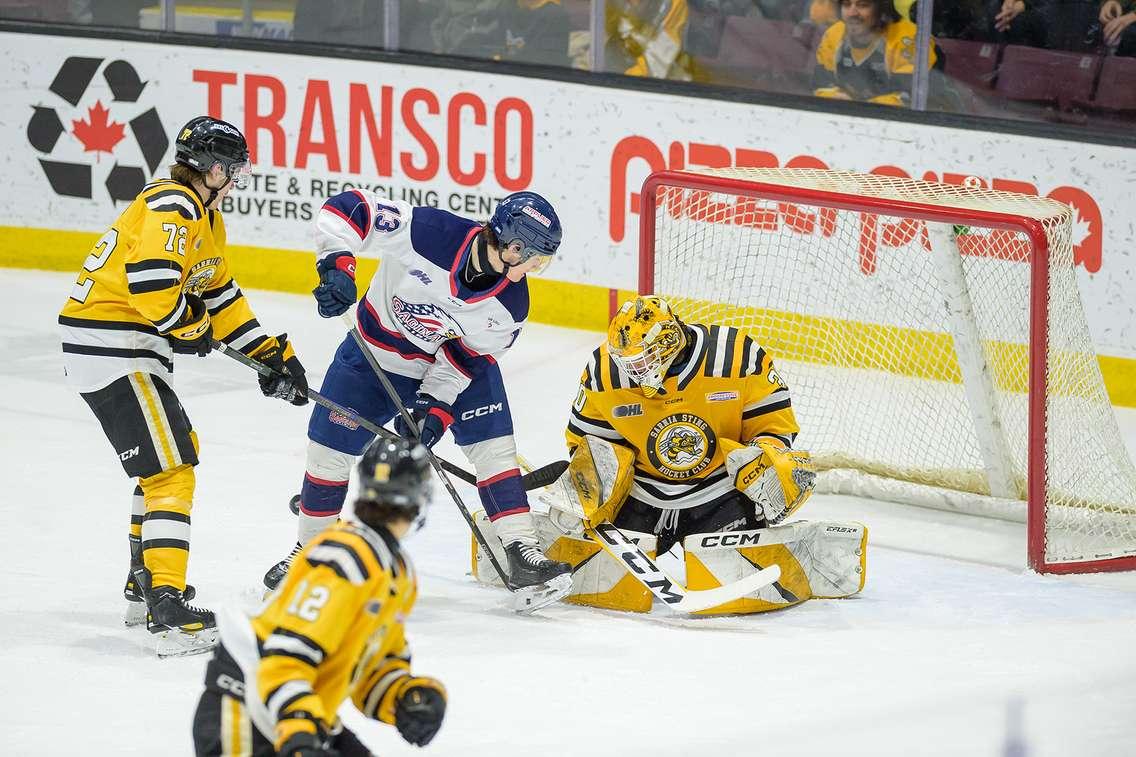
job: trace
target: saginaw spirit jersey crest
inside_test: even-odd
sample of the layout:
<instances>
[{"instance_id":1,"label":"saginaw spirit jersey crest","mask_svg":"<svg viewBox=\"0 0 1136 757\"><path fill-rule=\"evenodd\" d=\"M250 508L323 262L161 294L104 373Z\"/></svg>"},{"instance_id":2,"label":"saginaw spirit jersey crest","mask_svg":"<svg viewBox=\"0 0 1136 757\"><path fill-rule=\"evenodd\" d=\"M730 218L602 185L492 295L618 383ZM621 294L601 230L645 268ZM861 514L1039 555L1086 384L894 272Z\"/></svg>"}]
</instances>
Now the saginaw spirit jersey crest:
<instances>
[{"instance_id":1,"label":"saginaw spirit jersey crest","mask_svg":"<svg viewBox=\"0 0 1136 757\"><path fill-rule=\"evenodd\" d=\"M687 413L677 413L666 417L654 425L648 434L646 448L648 458L663 476L678 480L685 479L698 475L708 467L713 459L717 443L716 436L708 423L700 417Z\"/></svg>"},{"instance_id":2,"label":"saginaw spirit jersey crest","mask_svg":"<svg viewBox=\"0 0 1136 757\"><path fill-rule=\"evenodd\" d=\"M432 303L408 303L394 295L391 301L393 314L408 334L426 342L437 343L462 337L463 333L460 327L444 310Z\"/></svg>"}]
</instances>

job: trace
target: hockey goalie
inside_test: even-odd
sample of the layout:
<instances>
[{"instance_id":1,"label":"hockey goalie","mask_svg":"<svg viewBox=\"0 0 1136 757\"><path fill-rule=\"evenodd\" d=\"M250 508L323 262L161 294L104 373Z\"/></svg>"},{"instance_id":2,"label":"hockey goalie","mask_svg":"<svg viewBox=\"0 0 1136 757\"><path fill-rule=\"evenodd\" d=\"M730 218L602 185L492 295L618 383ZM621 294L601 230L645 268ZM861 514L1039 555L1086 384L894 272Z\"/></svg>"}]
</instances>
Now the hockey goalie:
<instances>
[{"instance_id":1,"label":"hockey goalie","mask_svg":"<svg viewBox=\"0 0 1136 757\"><path fill-rule=\"evenodd\" d=\"M592 353L571 411L566 434L570 457L567 471L538 497L549 509L537 518L542 545L550 556L573 565L573 588L567 602L641 612L650 611L654 597L633 564L603 551L596 530L615 526L651 560L681 544L688 591L700 591L729 585L772 565L780 566L780 579L754 592L703 610L702 614L751 613L787 607L812 598L847 597L862 590L865 580L867 529L862 524L790 520L811 494L817 477L808 452L792 448L798 429L788 389L765 350L734 328L681 322L661 296L641 296L623 305L610 324L606 341ZM483 556L475 548L474 571L481 580L492 581L492 571L479 569Z\"/></svg>"}]
</instances>

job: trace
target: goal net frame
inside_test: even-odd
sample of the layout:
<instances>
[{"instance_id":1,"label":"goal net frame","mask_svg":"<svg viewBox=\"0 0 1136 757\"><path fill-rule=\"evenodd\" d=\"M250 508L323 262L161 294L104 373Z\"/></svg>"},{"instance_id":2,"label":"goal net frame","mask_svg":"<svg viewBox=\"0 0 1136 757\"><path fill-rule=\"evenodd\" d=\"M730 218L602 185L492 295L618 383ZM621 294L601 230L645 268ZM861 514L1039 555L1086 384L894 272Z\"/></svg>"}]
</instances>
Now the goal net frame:
<instances>
[{"instance_id":1,"label":"goal net frame","mask_svg":"<svg viewBox=\"0 0 1136 757\"><path fill-rule=\"evenodd\" d=\"M1102 554L1078 554L1075 559L1050 559L1046 551L1048 502L1046 468L1050 296L1051 266L1067 265L1072 277L1070 208L1051 200L983 189L848 172L811 169L731 169L655 171L645 179L639 198L640 223L638 292L681 297L681 292L656 291L656 260L659 244L657 228L666 221L667 192L688 192L753 200L756 208L776 208L780 203L925 222L930 249L937 255L940 276L950 276L953 265L962 276L961 254L950 228L963 226L1002 230L1023 236L1029 242L1028 346L1028 437L1026 447L1024 495L1028 567L1042 573L1077 573L1136 569L1136 543L1127 542ZM985 434L981 426L999 423L983 398L991 389L981 386L986 373L977 331L966 326L969 304L964 282L949 294L953 340L983 459L990 488L986 496L969 495L969 506L949 505L943 508L1022 521L1020 487L1015 490L1010 471L998 460L1005 459L1005 450L999 450L1000 429ZM883 489L844 487L844 492L938 507L939 493L919 496L920 486L900 482L900 489L915 491L896 495L885 483ZM1135 518L1135 499L1104 508L1098 517ZM1046 214L1065 215L1041 218L990 207L1012 207L1027 200ZM886 188L878 194L860 194L842 190L859 180ZM794 176L830 176L832 189L815 186L827 181L803 181L814 186L794 186ZM1054 229L1065 236L1066 253L1054 264L1049 252L1062 246L1053 242ZM680 218L683 222L712 224L720 218ZM745 308L746 302L726 302L720 304ZM1134 532L1125 520L1125 540ZM1077 517L1096 518L1095 510ZM1084 313L1074 280L1078 308Z\"/></svg>"}]
</instances>

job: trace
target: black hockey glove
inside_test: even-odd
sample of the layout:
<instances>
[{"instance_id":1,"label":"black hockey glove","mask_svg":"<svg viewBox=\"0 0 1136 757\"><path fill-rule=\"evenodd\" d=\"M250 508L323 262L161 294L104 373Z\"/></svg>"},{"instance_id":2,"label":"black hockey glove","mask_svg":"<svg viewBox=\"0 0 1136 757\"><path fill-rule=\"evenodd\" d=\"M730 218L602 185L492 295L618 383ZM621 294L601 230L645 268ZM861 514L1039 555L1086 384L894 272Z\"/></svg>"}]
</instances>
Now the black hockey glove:
<instances>
[{"instance_id":1,"label":"black hockey glove","mask_svg":"<svg viewBox=\"0 0 1136 757\"><path fill-rule=\"evenodd\" d=\"M427 394L418 394L415 402L407 408L418 429L419 441L428 448L432 448L441 438L453 421L453 411L450 405ZM412 430L408 427L400 413L395 419L395 431L406 439L414 441L415 436Z\"/></svg>"},{"instance_id":2,"label":"black hockey glove","mask_svg":"<svg viewBox=\"0 0 1136 757\"><path fill-rule=\"evenodd\" d=\"M286 334L282 334L269 340L266 346L252 356L263 363L274 372L272 376L257 375L261 390L265 396L282 399L298 406L306 405L308 401L307 393L308 389L304 368L296 356Z\"/></svg>"},{"instance_id":3,"label":"black hockey glove","mask_svg":"<svg viewBox=\"0 0 1136 757\"><path fill-rule=\"evenodd\" d=\"M165 333L174 353L205 356L210 352L213 332L209 315L204 301L198 296L186 293L184 297L186 304L185 312L174 326Z\"/></svg>"},{"instance_id":4,"label":"black hockey glove","mask_svg":"<svg viewBox=\"0 0 1136 757\"><path fill-rule=\"evenodd\" d=\"M425 746L434 738L442 724L446 707L446 697L445 690L441 683L435 679L427 677L416 677L410 679L399 694L395 707L395 724L400 733L408 743L418 746Z\"/></svg>"},{"instance_id":5,"label":"black hockey glove","mask_svg":"<svg viewBox=\"0 0 1136 757\"><path fill-rule=\"evenodd\" d=\"M277 752L277 757L340 757L341 752L324 744L322 740L315 734L301 732L292 735L281 747Z\"/></svg>"},{"instance_id":6,"label":"black hockey glove","mask_svg":"<svg viewBox=\"0 0 1136 757\"><path fill-rule=\"evenodd\" d=\"M355 278L356 258L347 251L330 255L317 262L317 270L320 275L320 283L313 291L319 315L326 318L334 317L346 312L357 300L357 289Z\"/></svg>"}]
</instances>

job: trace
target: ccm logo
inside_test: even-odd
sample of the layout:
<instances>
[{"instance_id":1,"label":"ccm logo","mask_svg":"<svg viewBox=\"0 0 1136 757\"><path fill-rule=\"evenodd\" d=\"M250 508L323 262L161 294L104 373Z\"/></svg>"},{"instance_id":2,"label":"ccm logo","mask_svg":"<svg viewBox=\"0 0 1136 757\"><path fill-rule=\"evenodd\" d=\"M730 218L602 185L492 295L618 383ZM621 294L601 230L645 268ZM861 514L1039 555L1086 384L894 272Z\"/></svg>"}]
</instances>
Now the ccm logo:
<instances>
[{"instance_id":1,"label":"ccm logo","mask_svg":"<svg viewBox=\"0 0 1136 757\"><path fill-rule=\"evenodd\" d=\"M120 461L125 461L139 455L140 453L140 447L136 446L119 454Z\"/></svg>"},{"instance_id":2,"label":"ccm logo","mask_svg":"<svg viewBox=\"0 0 1136 757\"><path fill-rule=\"evenodd\" d=\"M727 547L741 547L758 544L760 540L760 534L751 532L740 532L734 533L715 534L706 536L700 541L700 547L704 548Z\"/></svg>"},{"instance_id":3,"label":"ccm logo","mask_svg":"<svg viewBox=\"0 0 1136 757\"><path fill-rule=\"evenodd\" d=\"M486 416L492 413L503 411L503 403L498 402L490 405L484 406L463 412L461 416L461 420L469 420L478 417Z\"/></svg>"}]
</instances>

